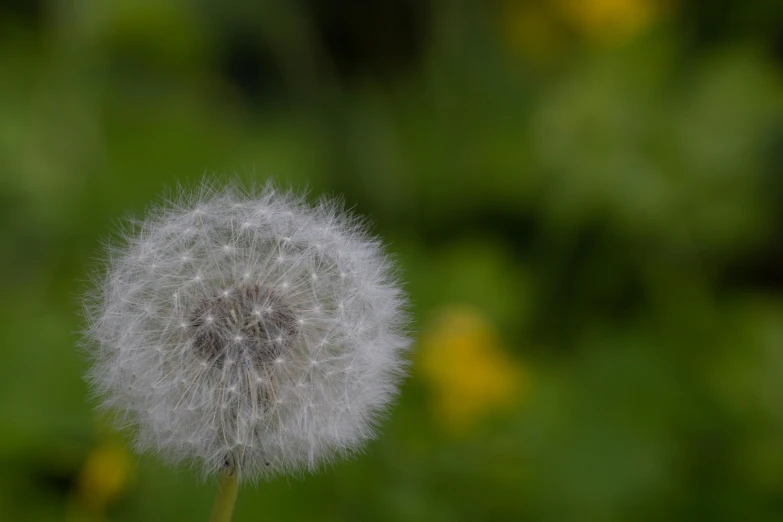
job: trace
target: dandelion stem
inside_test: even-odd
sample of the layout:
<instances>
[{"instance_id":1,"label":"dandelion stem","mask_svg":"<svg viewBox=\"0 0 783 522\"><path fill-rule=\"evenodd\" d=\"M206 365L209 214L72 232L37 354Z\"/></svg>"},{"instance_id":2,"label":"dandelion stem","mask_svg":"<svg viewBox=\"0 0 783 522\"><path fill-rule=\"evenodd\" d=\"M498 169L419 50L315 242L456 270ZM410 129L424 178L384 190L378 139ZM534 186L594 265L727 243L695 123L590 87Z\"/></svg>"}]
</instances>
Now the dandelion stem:
<instances>
[{"instance_id":1,"label":"dandelion stem","mask_svg":"<svg viewBox=\"0 0 783 522\"><path fill-rule=\"evenodd\" d=\"M221 475L211 517L209 522L229 522L231 521L238 490L237 475L231 471L227 471L221 474Z\"/></svg>"}]
</instances>

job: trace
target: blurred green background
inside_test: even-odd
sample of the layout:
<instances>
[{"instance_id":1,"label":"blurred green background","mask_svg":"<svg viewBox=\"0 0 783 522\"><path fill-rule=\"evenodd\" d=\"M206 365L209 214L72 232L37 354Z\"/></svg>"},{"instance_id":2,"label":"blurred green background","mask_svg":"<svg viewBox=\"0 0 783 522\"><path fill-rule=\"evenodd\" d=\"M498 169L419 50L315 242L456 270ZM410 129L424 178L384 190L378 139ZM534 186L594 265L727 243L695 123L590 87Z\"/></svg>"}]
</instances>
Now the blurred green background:
<instances>
[{"instance_id":1,"label":"blurred green background","mask_svg":"<svg viewBox=\"0 0 783 522\"><path fill-rule=\"evenodd\" d=\"M402 265L413 304L416 345L412 375L383 430L364 455L302 480L284 478L240 491L235 520L293 521L768 521L783 520L783 3L776 0L375 0L279 0L263 2L188 0L6 0L0 3L0 406L0 521L207 521L215 484L201 484L190 471L165 469L154 457L129 454L126 440L97 415L82 377L87 361L75 346L81 326L78 300L101 244L123 216L140 213L168 186L197 183L205 173L220 173L343 195L348 206L370 218Z\"/></svg>"}]
</instances>

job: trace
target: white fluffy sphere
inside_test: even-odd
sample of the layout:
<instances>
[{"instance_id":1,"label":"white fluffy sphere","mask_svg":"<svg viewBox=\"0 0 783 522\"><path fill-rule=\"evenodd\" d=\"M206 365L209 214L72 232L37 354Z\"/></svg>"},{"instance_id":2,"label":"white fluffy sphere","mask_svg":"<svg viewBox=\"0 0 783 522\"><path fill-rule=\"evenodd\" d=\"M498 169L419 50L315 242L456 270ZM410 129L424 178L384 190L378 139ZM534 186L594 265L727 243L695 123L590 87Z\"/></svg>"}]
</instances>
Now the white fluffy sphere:
<instances>
[{"instance_id":1,"label":"white fluffy sphere","mask_svg":"<svg viewBox=\"0 0 783 522\"><path fill-rule=\"evenodd\" d=\"M132 225L119 246L109 247L107 266L87 300L86 340L94 363L89 377L104 406L118 413L121 423L136 426L138 450L153 449L170 463L190 462L208 475L229 469L243 481L314 468L334 457L357 450L372 434L378 417L396 393L409 340L404 331L406 298L398 285L393 265L360 221L342 212L337 204L324 199L311 208L302 197L267 186L259 191L246 191L233 185L219 190L205 186L192 195L179 194Z\"/></svg>"}]
</instances>

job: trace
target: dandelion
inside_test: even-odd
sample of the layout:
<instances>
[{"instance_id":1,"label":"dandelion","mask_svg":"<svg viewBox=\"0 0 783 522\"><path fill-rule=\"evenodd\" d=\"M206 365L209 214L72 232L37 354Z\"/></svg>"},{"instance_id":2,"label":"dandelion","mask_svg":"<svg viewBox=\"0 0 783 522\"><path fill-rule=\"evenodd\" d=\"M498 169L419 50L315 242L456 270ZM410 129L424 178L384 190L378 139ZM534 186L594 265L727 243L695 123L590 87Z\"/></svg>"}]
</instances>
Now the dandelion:
<instances>
[{"instance_id":1,"label":"dandelion","mask_svg":"<svg viewBox=\"0 0 783 522\"><path fill-rule=\"evenodd\" d=\"M377 240L370 238L362 221L342 211L338 204L325 198L312 207L298 194L277 191L273 185L254 191L232 185L224 189L205 182L196 193L182 191L126 228L119 246L108 246L108 263L86 300L86 341L93 363L89 378L104 407L115 412L121 426L134 426L138 451L152 450L171 465L185 463L200 469L204 477L222 475L221 490L215 509L231 511L237 483L267 479L277 474L306 472L356 451L373 435L380 416L395 395L405 367L404 355L410 343L404 331L406 298L399 286L394 267Z\"/></svg>"}]
</instances>

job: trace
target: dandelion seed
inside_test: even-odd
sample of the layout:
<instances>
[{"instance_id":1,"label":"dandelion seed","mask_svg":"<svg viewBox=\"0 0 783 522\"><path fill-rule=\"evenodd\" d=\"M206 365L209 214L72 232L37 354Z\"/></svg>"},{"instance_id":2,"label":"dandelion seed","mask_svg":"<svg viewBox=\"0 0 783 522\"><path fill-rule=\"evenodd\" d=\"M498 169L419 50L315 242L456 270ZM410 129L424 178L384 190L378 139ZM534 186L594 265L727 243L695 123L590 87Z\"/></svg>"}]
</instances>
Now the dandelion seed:
<instances>
[{"instance_id":1,"label":"dandelion seed","mask_svg":"<svg viewBox=\"0 0 783 522\"><path fill-rule=\"evenodd\" d=\"M366 228L327 199L310 208L301 196L275 191L270 184L255 193L233 186L218 190L208 184L195 194L176 194L173 202L152 210L136 231L107 253L107 269L87 298L85 342L94 361L89 377L104 406L116 412L121 425L135 425L137 449L154 451L170 464L195 463L205 476L229 473L241 482L312 470L340 456L355 452L373 434L377 419L397 393L397 384L403 373L409 340L405 333L406 299L394 275L394 269L377 240L368 237ZM144 259L155 259L154 270L145 269Z\"/></svg>"}]
</instances>

